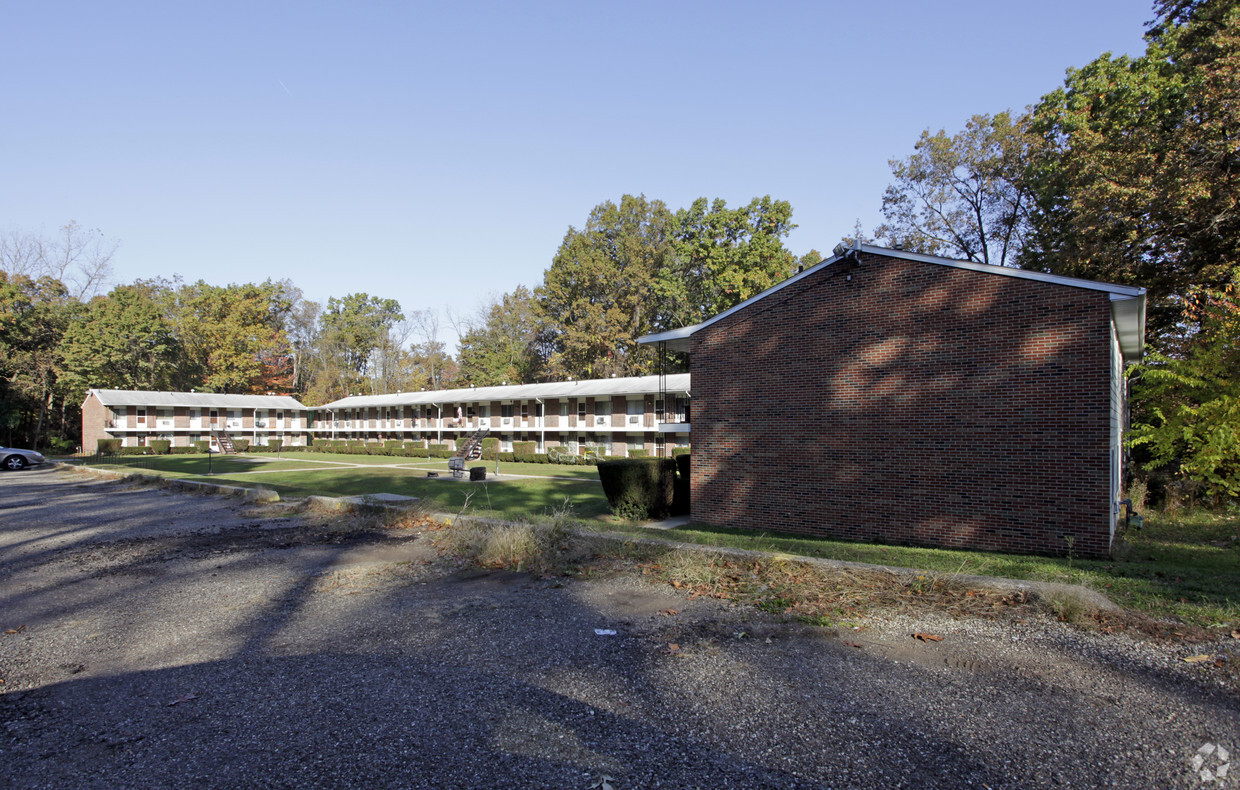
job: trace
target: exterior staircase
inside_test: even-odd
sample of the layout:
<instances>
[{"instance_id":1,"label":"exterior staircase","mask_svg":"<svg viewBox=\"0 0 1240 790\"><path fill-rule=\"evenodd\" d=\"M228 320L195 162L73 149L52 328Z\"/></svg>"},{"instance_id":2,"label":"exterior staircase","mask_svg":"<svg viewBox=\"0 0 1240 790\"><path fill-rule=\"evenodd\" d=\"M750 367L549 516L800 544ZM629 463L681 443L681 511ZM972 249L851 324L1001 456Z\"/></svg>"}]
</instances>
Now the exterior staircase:
<instances>
[{"instance_id":1,"label":"exterior staircase","mask_svg":"<svg viewBox=\"0 0 1240 790\"><path fill-rule=\"evenodd\" d=\"M213 430L212 433L216 440L217 445L220 449L221 453L229 455L236 454L236 449L230 437L226 432L218 430Z\"/></svg>"},{"instance_id":2,"label":"exterior staircase","mask_svg":"<svg viewBox=\"0 0 1240 790\"><path fill-rule=\"evenodd\" d=\"M454 476L459 476L463 473L465 463L470 460L482 458L482 441L489 433L489 428L480 428L470 436L456 454L449 458L448 465Z\"/></svg>"}]
</instances>

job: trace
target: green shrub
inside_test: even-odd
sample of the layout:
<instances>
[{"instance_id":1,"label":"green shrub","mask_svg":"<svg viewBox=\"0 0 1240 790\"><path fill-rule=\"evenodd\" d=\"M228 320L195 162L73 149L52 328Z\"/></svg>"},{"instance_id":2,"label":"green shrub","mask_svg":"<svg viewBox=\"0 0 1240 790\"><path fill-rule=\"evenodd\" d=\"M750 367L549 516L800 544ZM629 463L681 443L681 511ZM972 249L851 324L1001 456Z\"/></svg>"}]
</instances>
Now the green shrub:
<instances>
[{"instance_id":1,"label":"green shrub","mask_svg":"<svg viewBox=\"0 0 1240 790\"><path fill-rule=\"evenodd\" d=\"M149 455L150 453L148 447L140 446L121 446L118 450L117 454L125 456L144 455Z\"/></svg>"},{"instance_id":2,"label":"green shrub","mask_svg":"<svg viewBox=\"0 0 1240 790\"><path fill-rule=\"evenodd\" d=\"M161 455L168 454L171 447L171 440L165 440L153 439L148 442L148 446L153 454Z\"/></svg>"},{"instance_id":3,"label":"green shrub","mask_svg":"<svg viewBox=\"0 0 1240 790\"><path fill-rule=\"evenodd\" d=\"M195 446L175 446L170 449L170 454L193 454L199 451Z\"/></svg>"},{"instance_id":4,"label":"green shrub","mask_svg":"<svg viewBox=\"0 0 1240 790\"><path fill-rule=\"evenodd\" d=\"M423 458L429 458L429 452L427 448L414 445L406 448L406 454L408 457Z\"/></svg>"},{"instance_id":5,"label":"green shrub","mask_svg":"<svg viewBox=\"0 0 1240 790\"><path fill-rule=\"evenodd\" d=\"M210 442L207 440L195 440L193 443L193 447L195 452L203 454L209 453L210 447Z\"/></svg>"},{"instance_id":6,"label":"green shrub","mask_svg":"<svg viewBox=\"0 0 1240 790\"><path fill-rule=\"evenodd\" d=\"M50 454L59 455L71 454L75 452L77 446L73 440L57 437L53 437L49 439L49 450Z\"/></svg>"},{"instance_id":7,"label":"green shrub","mask_svg":"<svg viewBox=\"0 0 1240 790\"><path fill-rule=\"evenodd\" d=\"M661 518L670 512L674 496L676 464L670 459L649 458L602 461L598 463L599 476L607 499L615 514L627 519Z\"/></svg>"},{"instance_id":8,"label":"green shrub","mask_svg":"<svg viewBox=\"0 0 1240 790\"><path fill-rule=\"evenodd\" d=\"M682 455L686 455L690 453L691 449L690 447L673 447L671 451L671 456L676 457Z\"/></svg>"},{"instance_id":9,"label":"green shrub","mask_svg":"<svg viewBox=\"0 0 1240 790\"><path fill-rule=\"evenodd\" d=\"M499 439L496 437L484 437L481 443L483 451L485 457L494 457L494 455L499 449Z\"/></svg>"},{"instance_id":10,"label":"green shrub","mask_svg":"<svg viewBox=\"0 0 1240 790\"><path fill-rule=\"evenodd\" d=\"M628 457L633 458L644 458L649 456L649 452L644 449L628 449Z\"/></svg>"},{"instance_id":11,"label":"green shrub","mask_svg":"<svg viewBox=\"0 0 1240 790\"><path fill-rule=\"evenodd\" d=\"M233 439L233 448L239 453L248 452L250 445L250 441L247 439Z\"/></svg>"},{"instance_id":12,"label":"green shrub","mask_svg":"<svg viewBox=\"0 0 1240 790\"><path fill-rule=\"evenodd\" d=\"M523 456L531 456L535 454L537 445L536 442L528 441L513 442L513 453L519 458Z\"/></svg>"},{"instance_id":13,"label":"green shrub","mask_svg":"<svg viewBox=\"0 0 1240 790\"><path fill-rule=\"evenodd\" d=\"M500 452L498 455L498 460L505 462L516 462L516 454L512 452Z\"/></svg>"},{"instance_id":14,"label":"green shrub","mask_svg":"<svg viewBox=\"0 0 1240 790\"><path fill-rule=\"evenodd\" d=\"M383 441L383 447L388 450L398 450L403 448L403 442L400 440L392 440L391 439Z\"/></svg>"},{"instance_id":15,"label":"green shrub","mask_svg":"<svg viewBox=\"0 0 1240 790\"><path fill-rule=\"evenodd\" d=\"M281 451L283 447L283 440L277 439L269 439L266 448L269 452L277 453Z\"/></svg>"},{"instance_id":16,"label":"green shrub","mask_svg":"<svg viewBox=\"0 0 1240 790\"><path fill-rule=\"evenodd\" d=\"M124 440L113 438L107 439L97 439L97 453L102 454L117 454L120 450Z\"/></svg>"},{"instance_id":17,"label":"green shrub","mask_svg":"<svg viewBox=\"0 0 1240 790\"><path fill-rule=\"evenodd\" d=\"M428 457L433 458L447 458L452 456L453 452L452 446L448 444L430 444L428 448Z\"/></svg>"}]
</instances>

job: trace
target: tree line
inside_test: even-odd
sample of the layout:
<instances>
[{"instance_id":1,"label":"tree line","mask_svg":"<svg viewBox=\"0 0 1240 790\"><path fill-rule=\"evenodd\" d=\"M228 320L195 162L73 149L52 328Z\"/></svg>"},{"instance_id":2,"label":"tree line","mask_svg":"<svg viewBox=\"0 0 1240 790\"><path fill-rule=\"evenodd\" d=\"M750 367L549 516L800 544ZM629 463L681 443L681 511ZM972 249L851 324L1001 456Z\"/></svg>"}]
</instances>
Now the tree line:
<instances>
[{"instance_id":1,"label":"tree line","mask_svg":"<svg viewBox=\"0 0 1240 790\"><path fill-rule=\"evenodd\" d=\"M704 319L784 279L800 262L821 260L816 251L797 258L782 243L793 227L791 205L766 196L739 208L704 198L673 212L661 201L626 195L617 203L607 201L594 208L581 230L570 226L540 285L493 297L472 316L427 309L406 311L397 300L358 292L328 299L324 305L309 299L289 280L222 285L173 279L140 280L105 290L117 244L101 233L71 223L50 239L17 230L0 239L0 442L67 451L78 445L81 404L87 388L293 394L312 406L351 395L655 372L655 357L635 339L652 331ZM461 339L456 355L451 354L439 336L450 325Z\"/></svg>"}]
</instances>

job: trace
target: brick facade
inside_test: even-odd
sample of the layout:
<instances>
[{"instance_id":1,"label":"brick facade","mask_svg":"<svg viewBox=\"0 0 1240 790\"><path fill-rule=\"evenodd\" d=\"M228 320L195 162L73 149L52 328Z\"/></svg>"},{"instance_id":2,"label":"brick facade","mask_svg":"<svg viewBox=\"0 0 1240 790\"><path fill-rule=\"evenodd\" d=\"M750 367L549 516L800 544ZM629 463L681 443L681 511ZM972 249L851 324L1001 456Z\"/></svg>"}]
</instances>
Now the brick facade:
<instances>
[{"instance_id":1,"label":"brick facade","mask_svg":"<svg viewBox=\"0 0 1240 790\"><path fill-rule=\"evenodd\" d=\"M692 518L711 524L871 541L1037 553L1097 556L1108 553L1112 531L1110 425L1112 353L1111 314L1107 292L864 253L857 268L826 267L702 329L692 336L693 413Z\"/></svg>"}]
</instances>

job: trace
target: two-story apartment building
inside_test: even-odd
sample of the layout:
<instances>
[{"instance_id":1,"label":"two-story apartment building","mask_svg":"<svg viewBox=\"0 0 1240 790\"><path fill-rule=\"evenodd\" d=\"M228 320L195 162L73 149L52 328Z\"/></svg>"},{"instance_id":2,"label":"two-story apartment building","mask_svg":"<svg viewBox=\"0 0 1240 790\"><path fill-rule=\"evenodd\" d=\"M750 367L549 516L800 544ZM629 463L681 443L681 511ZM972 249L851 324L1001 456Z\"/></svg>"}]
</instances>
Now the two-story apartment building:
<instances>
[{"instance_id":1,"label":"two-story apartment building","mask_svg":"<svg viewBox=\"0 0 1240 790\"><path fill-rule=\"evenodd\" d=\"M212 431L224 431L234 438L244 438L258 445L266 445L271 439L280 439L288 446L305 445L309 434L309 410L292 396L140 391L102 389L89 389L82 407L82 441L85 452L94 452L100 439L117 438L127 447L143 446L153 439L170 440L175 447L189 446L196 441L209 441L214 450Z\"/></svg>"},{"instance_id":2,"label":"two-story apartment building","mask_svg":"<svg viewBox=\"0 0 1240 790\"><path fill-rule=\"evenodd\" d=\"M662 446L688 445L690 374L645 376L410 392L371 396L351 396L316 408L313 429L315 438L409 440L425 444L454 442L456 438L485 428L500 441L501 450L510 451L514 442L534 442L538 453L553 447L591 447L606 455L626 455L633 449L653 454Z\"/></svg>"}]
</instances>

